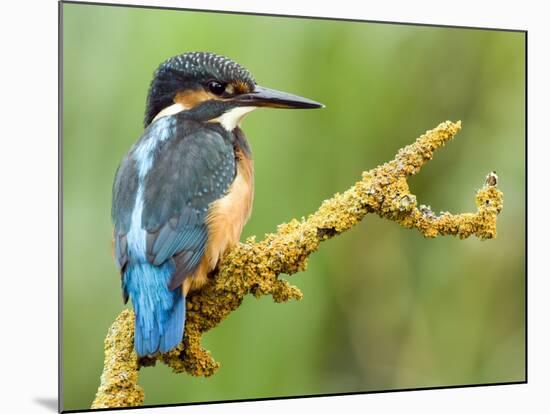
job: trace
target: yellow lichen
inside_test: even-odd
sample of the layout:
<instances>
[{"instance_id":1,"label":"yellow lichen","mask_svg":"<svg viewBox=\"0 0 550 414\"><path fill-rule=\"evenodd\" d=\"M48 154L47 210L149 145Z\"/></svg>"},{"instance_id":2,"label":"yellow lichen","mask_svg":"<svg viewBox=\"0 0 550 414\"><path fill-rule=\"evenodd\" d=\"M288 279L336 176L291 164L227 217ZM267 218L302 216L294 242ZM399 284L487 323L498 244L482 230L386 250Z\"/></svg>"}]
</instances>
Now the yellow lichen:
<instances>
[{"instance_id":1,"label":"yellow lichen","mask_svg":"<svg viewBox=\"0 0 550 414\"><path fill-rule=\"evenodd\" d=\"M201 345L202 334L216 326L241 304L247 293L256 296L271 295L276 303L302 298L302 293L298 288L279 278L280 274L291 274L305 270L308 256L318 249L320 243L353 227L368 213L373 213L406 227L416 229L427 237L454 235L464 238L474 235L482 239L496 238L496 218L502 208L503 195L496 187L498 179L494 172L487 176L484 187L476 193L477 213L449 214L435 215L428 206L418 205L416 196L410 193L407 181L408 176L418 173L423 165L432 158L435 151L455 136L462 124L447 121L422 135L412 144L400 149L393 160L363 173L362 179L345 192L324 201L318 210L307 218L279 225L276 232L269 234L260 242L250 238L225 255L220 264L215 278L200 291L190 294L188 298L184 341L175 349L167 353L138 361L133 348L133 312L124 310L112 325L105 341L105 363L100 385L92 408L139 406L143 400L143 391L137 384L137 371L141 366L154 365L157 359L171 367L174 372L185 372L197 376L211 376L220 366Z\"/></svg>"},{"instance_id":2,"label":"yellow lichen","mask_svg":"<svg viewBox=\"0 0 550 414\"><path fill-rule=\"evenodd\" d=\"M138 358L133 348L134 316L131 310L124 310L116 319L110 328L104 342L105 354L104 367L96 397L91 408L101 408L124 407L140 406L144 398L143 389L137 384L138 376Z\"/></svg>"}]
</instances>

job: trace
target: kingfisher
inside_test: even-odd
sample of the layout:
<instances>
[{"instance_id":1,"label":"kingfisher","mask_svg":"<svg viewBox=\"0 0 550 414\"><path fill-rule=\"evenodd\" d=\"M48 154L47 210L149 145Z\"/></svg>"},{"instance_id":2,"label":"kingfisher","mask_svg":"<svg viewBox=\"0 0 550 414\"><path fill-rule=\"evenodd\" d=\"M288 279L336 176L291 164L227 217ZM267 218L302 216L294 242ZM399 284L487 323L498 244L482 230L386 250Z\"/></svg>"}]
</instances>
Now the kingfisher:
<instances>
[{"instance_id":1,"label":"kingfisher","mask_svg":"<svg viewBox=\"0 0 550 414\"><path fill-rule=\"evenodd\" d=\"M203 286L225 252L238 242L244 225L250 216L253 199L253 163L249 144L240 126L244 115L260 107L299 109L319 108L324 106L312 100L258 85L248 70L229 58L208 52L190 52L171 57L162 63L154 73L147 96L143 132L122 160L116 172L112 192L112 218L114 226L114 256L121 275L122 295L125 304L131 299L135 317L134 348L139 357L166 352L176 347L183 339L185 319L185 301L188 293Z\"/></svg>"}]
</instances>

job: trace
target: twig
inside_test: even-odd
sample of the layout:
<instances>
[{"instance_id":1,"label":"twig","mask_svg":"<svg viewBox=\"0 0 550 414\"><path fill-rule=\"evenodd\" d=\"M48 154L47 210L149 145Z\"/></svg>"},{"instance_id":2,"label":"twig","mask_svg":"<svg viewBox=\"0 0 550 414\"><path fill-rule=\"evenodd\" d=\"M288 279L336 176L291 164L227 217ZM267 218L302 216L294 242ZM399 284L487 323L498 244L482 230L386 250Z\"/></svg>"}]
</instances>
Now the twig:
<instances>
[{"instance_id":1,"label":"twig","mask_svg":"<svg viewBox=\"0 0 550 414\"><path fill-rule=\"evenodd\" d=\"M498 176L491 172L486 178L484 186L476 194L477 213L452 214L447 212L437 215L424 205L417 206L416 196L410 193L406 178L419 172L422 166L432 158L434 151L454 137L461 127L461 123L447 121L419 137L416 142L400 150L394 159L362 174L362 179L345 192L324 201L318 210L306 219L292 221L278 226L277 232L268 235L259 243L252 237L236 247L223 258L214 279L202 290L188 297L184 340L175 350L150 358L138 359L133 349L133 314L131 310L124 310L110 328L105 341L105 362L100 386L91 408L122 407L141 405L144 397L143 390L137 384L137 372L141 366L154 365L159 359L178 373L185 372L197 376L210 376L219 368L219 364L201 345L202 334L216 326L240 305L245 295L250 294L256 296L271 295L276 303L302 298L301 290L278 277L282 273L290 275L306 269L307 257L318 249L320 243L350 229L371 212L408 228L415 228L425 236L454 235L464 238L474 235L481 239L496 238L496 219L503 206L503 194L496 188Z\"/></svg>"}]
</instances>

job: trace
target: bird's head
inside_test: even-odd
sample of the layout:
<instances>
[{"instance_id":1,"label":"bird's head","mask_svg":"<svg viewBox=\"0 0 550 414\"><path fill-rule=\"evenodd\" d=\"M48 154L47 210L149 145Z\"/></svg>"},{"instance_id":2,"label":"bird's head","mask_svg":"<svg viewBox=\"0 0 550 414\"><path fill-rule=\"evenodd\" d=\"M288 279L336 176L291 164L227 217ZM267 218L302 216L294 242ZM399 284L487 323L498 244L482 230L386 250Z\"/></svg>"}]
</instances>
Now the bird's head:
<instances>
[{"instance_id":1,"label":"bird's head","mask_svg":"<svg viewBox=\"0 0 550 414\"><path fill-rule=\"evenodd\" d=\"M219 123L229 130L234 129L245 114L259 107L303 109L324 107L322 104L306 98L262 87L257 84L248 70L228 58L208 52L192 52L173 57L162 63L156 71L148 93L144 123L146 127L157 118L185 110L192 110L202 119Z\"/></svg>"}]
</instances>

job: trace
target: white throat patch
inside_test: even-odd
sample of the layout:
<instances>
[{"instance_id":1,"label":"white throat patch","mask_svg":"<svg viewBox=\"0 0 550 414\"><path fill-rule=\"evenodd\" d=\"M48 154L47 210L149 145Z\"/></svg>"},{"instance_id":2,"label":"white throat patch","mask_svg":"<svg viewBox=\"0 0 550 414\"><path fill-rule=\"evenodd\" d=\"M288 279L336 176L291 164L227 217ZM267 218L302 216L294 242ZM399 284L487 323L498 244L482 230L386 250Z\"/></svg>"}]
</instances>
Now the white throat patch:
<instances>
[{"instance_id":1,"label":"white throat patch","mask_svg":"<svg viewBox=\"0 0 550 414\"><path fill-rule=\"evenodd\" d=\"M176 103L174 104L169 106L165 108L157 114L151 122L152 123L156 121L156 120L165 116L172 115L173 115L182 111L189 109L180 103Z\"/></svg>"},{"instance_id":2,"label":"white throat patch","mask_svg":"<svg viewBox=\"0 0 550 414\"><path fill-rule=\"evenodd\" d=\"M227 131L232 131L238 126L240 126L242 120L245 115L254 110L258 107L236 107L226 112L220 116L209 121L210 122L217 122L221 124Z\"/></svg>"}]
</instances>

